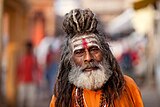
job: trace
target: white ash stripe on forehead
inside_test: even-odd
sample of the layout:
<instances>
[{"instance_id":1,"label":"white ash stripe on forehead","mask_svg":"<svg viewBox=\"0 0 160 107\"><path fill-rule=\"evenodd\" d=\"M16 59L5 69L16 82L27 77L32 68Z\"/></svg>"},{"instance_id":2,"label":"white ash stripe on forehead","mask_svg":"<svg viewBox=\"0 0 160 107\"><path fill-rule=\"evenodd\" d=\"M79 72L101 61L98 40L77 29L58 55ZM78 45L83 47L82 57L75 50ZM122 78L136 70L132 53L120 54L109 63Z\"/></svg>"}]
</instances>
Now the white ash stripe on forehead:
<instances>
[{"instance_id":1,"label":"white ash stripe on forehead","mask_svg":"<svg viewBox=\"0 0 160 107\"><path fill-rule=\"evenodd\" d=\"M95 39L97 38L90 36L86 36L88 37L82 37L86 39L91 39L91 38ZM76 37L76 39L71 42L75 42L81 40L83 39L81 38L77 39Z\"/></svg>"},{"instance_id":2,"label":"white ash stripe on forehead","mask_svg":"<svg viewBox=\"0 0 160 107\"><path fill-rule=\"evenodd\" d=\"M84 46L84 42L85 42L87 47L93 46L97 46L99 48L98 42L99 43L97 39L95 34L90 34L88 35L82 35L78 37L77 36L72 39L71 42L71 46L73 50L74 51L78 49L82 49L86 46Z\"/></svg>"},{"instance_id":3,"label":"white ash stripe on forehead","mask_svg":"<svg viewBox=\"0 0 160 107\"><path fill-rule=\"evenodd\" d=\"M85 38L85 41L88 43L92 42L96 42L98 45L97 39L95 38ZM75 42L71 42L74 44L72 45L82 44L82 38L78 40L76 40Z\"/></svg>"},{"instance_id":4,"label":"white ash stripe on forehead","mask_svg":"<svg viewBox=\"0 0 160 107\"><path fill-rule=\"evenodd\" d=\"M82 45L78 45L80 46L75 46L77 47L73 48L73 52L77 51L75 50L83 49L83 46ZM98 45L93 43L90 43L86 46L90 47L91 46L97 46L99 49L99 46Z\"/></svg>"},{"instance_id":5,"label":"white ash stripe on forehead","mask_svg":"<svg viewBox=\"0 0 160 107\"><path fill-rule=\"evenodd\" d=\"M83 49L84 48L82 44L76 44L78 45L74 45L72 49L73 49L73 51L80 49ZM87 44L88 47L93 46L98 46L96 47L100 48L96 41L92 41Z\"/></svg>"},{"instance_id":6,"label":"white ash stripe on forehead","mask_svg":"<svg viewBox=\"0 0 160 107\"><path fill-rule=\"evenodd\" d=\"M84 35L77 37L72 38L71 42L73 43L74 42L78 40L81 40L83 38L87 38L85 39L90 38L96 38L96 35L94 34L90 34L88 35Z\"/></svg>"},{"instance_id":7,"label":"white ash stripe on forehead","mask_svg":"<svg viewBox=\"0 0 160 107\"><path fill-rule=\"evenodd\" d=\"M98 45L97 41L91 41L86 43L90 44L89 43L97 44ZM82 43L78 44L74 44L73 47L74 48L80 45L82 45Z\"/></svg>"}]
</instances>

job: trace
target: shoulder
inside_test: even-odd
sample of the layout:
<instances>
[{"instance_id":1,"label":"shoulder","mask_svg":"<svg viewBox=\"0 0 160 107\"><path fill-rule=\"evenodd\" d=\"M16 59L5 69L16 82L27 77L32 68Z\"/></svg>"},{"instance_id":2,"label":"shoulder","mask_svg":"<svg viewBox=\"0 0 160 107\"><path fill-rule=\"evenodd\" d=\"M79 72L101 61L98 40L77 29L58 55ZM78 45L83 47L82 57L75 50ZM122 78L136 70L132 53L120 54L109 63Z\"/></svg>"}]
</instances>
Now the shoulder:
<instances>
[{"instance_id":1,"label":"shoulder","mask_svg":"<svg viewBox=\"0 0 160 107\"><path fill-rule=\"evenodd\" d=\"M130 77L126 75L124 75L125 85L125 87L127 87L131 90L136 89L140 90L139 89L137 85L134 80Z\"/></svg>"},{"instance_id":2,"label":"shoulder","mask_svg":"<svg viewBox=\"0 0 160 107\"><path fill-rule=\"evenodd\" d=\"M124 75L124 78L125 82L133 84L135 84L135 81L130 77L126 75Z\"/></svg>"},{"instance_id":3,"label":"shoulder","mask_svg":"<svg viewBox=\"0 0 160 107\"><path fill-rule=\"evenodd\" d=\"M139 88L135 82L131 77L124 75L125 84L124 89L123 93L122 91L123 95L124 96L129 99L131 99L131 102L137 107L143 107L143 103L141 93L139 89Z\"/></svg>"},{"instance_id":4,"label":"shoulder","mask_svg":"<svg viewBox=\"0 0 160 107\"><path fill-rule=\"evenodd\" d=\"M50 107L55 107L55 102L56 98L53 94L51 101L50 102Z\"/></svg>"},{"instance_id":5,"label":"shoulder","mask_svg":"<svg viewBox=\"0 0 160 107\"><path fill-rule=\"evenodd\" d=\"M50 103L50 107L55 107L55 104L57 97L56 95L53 95L51 100ZM72 96L74 96L76 88L74 87L72 92Z\"/></svg>"}]
</instances>

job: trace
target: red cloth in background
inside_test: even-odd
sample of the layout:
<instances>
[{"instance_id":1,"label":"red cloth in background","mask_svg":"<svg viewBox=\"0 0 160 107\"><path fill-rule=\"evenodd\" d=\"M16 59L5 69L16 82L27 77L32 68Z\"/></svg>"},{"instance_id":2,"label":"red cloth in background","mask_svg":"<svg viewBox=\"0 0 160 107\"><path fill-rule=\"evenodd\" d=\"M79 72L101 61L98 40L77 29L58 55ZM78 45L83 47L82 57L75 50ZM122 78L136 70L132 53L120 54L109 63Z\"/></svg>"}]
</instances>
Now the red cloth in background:
<instances>
[{"instance_id":1,"label":"red cloth in background","mask_svg":"<svg viewBox=\"0 0 160 107\"><path fill-rule=\"evenodd\" d=\"M140 59L137 51L132 51L131 53L132 61L133 65L138 65L140 61Z\"/></svg>"},{"instance_id":2,"label":"red cloth in background","mask_svg":"<svg viewBox=\"0 0 160 107\"><path fill-rule=\"evenodd\" d=\"M35 56L31 54L28 54L23 57L22 58L19 65L18 66L18 75L17 73L18 77L18 82L21 82L28 83L32 82L36 79L34 77L38 76L36 75L37 69L37 65Z\"/></svg>"}]
</instances>

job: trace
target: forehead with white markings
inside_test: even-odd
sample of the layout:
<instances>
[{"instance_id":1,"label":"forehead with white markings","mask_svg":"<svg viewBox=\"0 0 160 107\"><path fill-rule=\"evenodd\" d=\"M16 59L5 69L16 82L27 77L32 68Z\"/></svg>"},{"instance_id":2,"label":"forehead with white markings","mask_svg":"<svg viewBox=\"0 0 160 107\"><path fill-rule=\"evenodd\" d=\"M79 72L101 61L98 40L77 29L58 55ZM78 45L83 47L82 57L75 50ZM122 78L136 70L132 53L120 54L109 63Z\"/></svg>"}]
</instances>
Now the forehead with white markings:
<instances>
[{"instance_id":1,"label":"forehead with white markings","mask_svg":"<svg viewBox=\"0 0 160 107\"><path fill-rule=\"evenodd\" d=\"M71 46L73 50L73 53L76 49L77 50L90 47L93 46L97 46L99 49L98 41L95 34L87 34L89 35L84 35L72 38L71 41Z\"/></svg>"}]
</instances>

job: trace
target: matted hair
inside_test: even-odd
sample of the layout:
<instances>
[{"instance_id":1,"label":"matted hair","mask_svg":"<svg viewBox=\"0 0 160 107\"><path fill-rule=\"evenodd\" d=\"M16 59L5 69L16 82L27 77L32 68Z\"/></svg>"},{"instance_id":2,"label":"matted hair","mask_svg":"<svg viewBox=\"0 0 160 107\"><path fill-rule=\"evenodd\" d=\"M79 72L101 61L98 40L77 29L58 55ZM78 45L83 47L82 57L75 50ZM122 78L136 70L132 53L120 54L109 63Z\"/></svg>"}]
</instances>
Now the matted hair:
<instances>
[{"instance_id":1,"label":"matted hair","mask_svg":"<svg viewBox=\"0 0 160 107\"><path fill-rule=\"evenodd\" d=\"M104 96L107 102L111 107L113 103L113 100L121 94L124 84L124 79L122 73L118 64L115 58L109 48L109 46L106 40L107 39L105 35L101 34L104 32L98 32L97 27L98 22L95 16L92 12L91 10L87 9L83 10L79 9L74 9L65 15L65 18L63 24L63 28L66 33L67 33L66 40L63 46L61 57L61 62L60 62L58 74L54 89L54 94L56 98L55 107L71 107L72 103L72 92L74 88L74 85L69 82L68 75L72 67L71 62L72 53L69 42L75 35L80 34L87 34L94 33L97 37L100 42L100 47L102 50L103 57L105 58L108 63L110 67L109 69L113 72L112 75L102 88L102 89L105 94L105 96Z\"/></svg>"}]
</instances>

